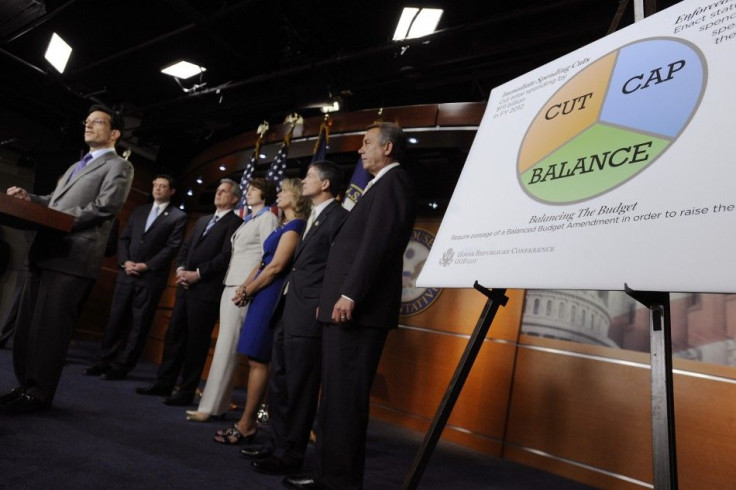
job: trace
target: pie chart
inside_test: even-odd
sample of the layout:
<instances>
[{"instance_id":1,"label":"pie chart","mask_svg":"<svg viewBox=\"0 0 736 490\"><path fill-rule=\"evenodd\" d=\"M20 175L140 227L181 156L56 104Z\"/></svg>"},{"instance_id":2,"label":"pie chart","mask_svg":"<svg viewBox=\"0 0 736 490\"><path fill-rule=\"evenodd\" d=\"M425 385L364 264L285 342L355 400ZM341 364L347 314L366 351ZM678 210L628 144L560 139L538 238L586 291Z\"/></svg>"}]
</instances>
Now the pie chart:
<instances>
[{"instance_id":1,"label":"pie chart","mask_svg":"<svg viewBox=\"0 0 736 490\"><path fill-rule=\"evenodd\" d=\"M552 204L566 204L584 201L608 192L634 178L652 164L671 147L695 115L704 93L707 79L707 66L702 52L690 42L675 38L659 37L640 40L626 45L594 61L563 84L538 112L527 130L519 150L517 161L518 180L525 192L536 201Z\"/></svg>"}]
</instances>

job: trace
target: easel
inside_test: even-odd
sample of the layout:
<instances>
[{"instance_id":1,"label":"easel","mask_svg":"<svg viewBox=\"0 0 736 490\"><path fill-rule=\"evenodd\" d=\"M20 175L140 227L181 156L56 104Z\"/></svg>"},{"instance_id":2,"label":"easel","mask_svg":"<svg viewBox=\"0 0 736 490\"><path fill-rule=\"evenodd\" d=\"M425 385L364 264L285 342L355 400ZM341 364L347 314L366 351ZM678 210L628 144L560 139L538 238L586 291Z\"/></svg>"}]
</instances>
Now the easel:
<instances>
[{"instance_id":1,"label":"easel","mask_svg":"<svg viewBox=\"0 0 736 490\"><path fill-rule=\"evenodd\" d=\"M669 293L634 291L624 284L625 292L650 310L650 330L653 472L654 488L658 490L674 490L678 488L677 473L672 366L671 329ZM454 374L409 472L402 486L403 490L415 490L436 445L499 307L507 305L506 289L486 289L475 281L474 288L486 295L488 299ZM634 21L637 22L656 12L656 0L634 0ZM615 31L630 0L619 0L619 6L610 26L608 34Z\"/></svg>"},{"instance_id":2,"label":"easel","mask_svg":"<svg viewBox=\"0 0 736 490\"><path fill-rule=\"evenodd\" d=\"M507 304L506 289L487 289L475 281L474 288L484 294L488 299L459 362L452 379L439 406L429 429L412 465L410 472L402 485L402 489L407 490L416 489L431 456L466 380L484 340L499 308Z\"/></svg>"},{"instance_id":3,"label":"easel","mask_svg":"<svg viewBox=\"0 0 736 490\"><path fill-rule=\"evenodd\" d=\"M677 490L677 473L672 372L671 327L669 293L663 292L649 292L635 291L624 285L627 294L650 309L651 394L652 402L652 432L654 487L658 490ZM416 455L410 471L402 486L402 490L412 490L416 489L471 369L484 340L499 308L507 304L506 289L486 289L476 281L473 286L488 298L486 303L428 431Z\"/></svg>"}]
</instances>

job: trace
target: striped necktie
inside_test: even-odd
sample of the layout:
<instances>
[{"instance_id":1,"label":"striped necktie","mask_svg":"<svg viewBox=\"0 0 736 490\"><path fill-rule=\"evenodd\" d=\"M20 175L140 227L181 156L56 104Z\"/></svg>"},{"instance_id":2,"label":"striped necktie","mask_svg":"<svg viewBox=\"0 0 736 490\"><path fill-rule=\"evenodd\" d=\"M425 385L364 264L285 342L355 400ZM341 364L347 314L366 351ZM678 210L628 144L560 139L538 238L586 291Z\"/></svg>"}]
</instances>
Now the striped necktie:
<instances>
[{"instance_id":1,"label":"striped necktie","mask_svg":"<svg viewBox=\"0 0 736 490\"><path fill-rule=\"evenodd\" d=\"M206 236L218 220L217 214L213 216L213 217L208 223L203 233L203 236Z\"/></svg>"}]
</instances>

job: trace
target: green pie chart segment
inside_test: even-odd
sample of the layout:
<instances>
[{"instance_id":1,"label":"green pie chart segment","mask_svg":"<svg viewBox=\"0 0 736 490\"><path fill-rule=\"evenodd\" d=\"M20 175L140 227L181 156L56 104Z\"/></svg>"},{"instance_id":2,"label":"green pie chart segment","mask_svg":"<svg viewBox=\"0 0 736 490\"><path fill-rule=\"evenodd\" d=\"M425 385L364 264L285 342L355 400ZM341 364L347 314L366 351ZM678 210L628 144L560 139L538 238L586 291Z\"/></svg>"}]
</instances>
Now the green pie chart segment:
<instances>
[{"instance_id":1,"label":"green pie chart segment","mask_svg":"<svg viewBox=\"0 0 736 490\"><path fill-rule=\"evenodd\" d=\"M628 180L648 166L655 159L671 144L670 140L599 123L594 125L580 134L520 175L521 182L527 192L539 199L551 203L568 203L581 201L603 193Z\"/></svg>"}]
</instances>

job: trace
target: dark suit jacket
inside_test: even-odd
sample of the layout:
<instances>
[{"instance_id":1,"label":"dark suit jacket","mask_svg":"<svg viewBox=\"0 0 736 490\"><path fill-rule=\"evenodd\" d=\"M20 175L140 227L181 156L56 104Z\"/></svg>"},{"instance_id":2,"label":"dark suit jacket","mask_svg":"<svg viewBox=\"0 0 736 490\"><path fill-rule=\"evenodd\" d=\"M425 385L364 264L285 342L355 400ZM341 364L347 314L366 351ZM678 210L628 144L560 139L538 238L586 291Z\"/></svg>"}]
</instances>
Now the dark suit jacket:
<instances>
[{"instance_id":1,"label":"dark suit jacket","mask_svg":"<svg viewBox=\"0 0 736 490\"><path fill-rule=\"evenodd\" d=\"M44 230L39 231L34 239L29 252L29 262L31 266L88 278L96 278L102 263L108 238L114 217L122 207L131 187L133 176L133 166L114 152L108 152L94 159L69 183L69 177L76 164L69 167L52 194L44 196L30 195L32 201L46 205L52 209L74 215L75 219L72 232L64 235Z\"/></svg>"},{"instance_id":2,"label":"dark suit jacket","mask_svg":"<svg viewBox=\"0 0 736 490\"><path fill-rule=\"evenodd\" d=\"M207 225L213 215L203 216L197 220L188 239L184 243L177 258L178 267L182 267L186 270L191 271L199 270L201 279L186 290L188 296L199 300L219 303L223 287L223 281L230 259L232 245L231 240L232 235L242 222L241 218L232 212L227 212L211 229L206 236L202 236ZM185 293L184 288L178 287L177 296Z\"/></svg>"},{"instance_id":3,"label":"dark suit jacket","mask_svg":"<svg viewBox=\"0 0 736 490\"><path fill-rule=\"evenodd\" d=\"M390 170L363 195L346 217L335 237L329 254L319 306L319 321L331 324L331 314L336 302L342 294L354 300L353 323L362 326L386 329L397 328L401 299L403 255L413 227L415 216L415 188L408 174L399 166Z\"/></svg>"},{"instance_id":4,"label":"dark suit jacket","mask_svg":"<svg viewBox=\"0 0 736 490\"><path fill-rule=\"evenodd\" d=\"M138 276L129 276L122 270L118 279L124 283L163 287L168 277L170 265L180 247L183 240L187 219L186 214L170 202L146 231L145 226L153 204L147 204L136 207L131 213L125 226L118 240L117 257L118 264L122 266L127 261L146 263L149 269Z\"/></svg>"},{"instance_id":5,"label":"dark suit jacket","mask_svg":"<svg viewBox=\"0 0 736 490\"><path fill-rule=\"evenodd\" d=\"M316 312L322 287L325 269L332 239L347 213L345 209L337 202L333 201L321 212L311 228L296 249L290 274L284 282L289 284L283 311L284 327L285 333L292 335L321 337L322 329L316 318Z\"/></svg>"}]
</instances>

